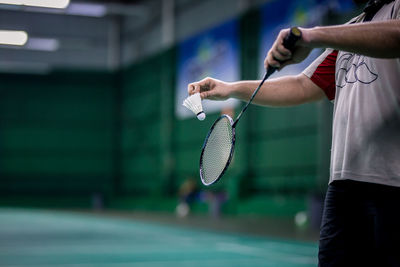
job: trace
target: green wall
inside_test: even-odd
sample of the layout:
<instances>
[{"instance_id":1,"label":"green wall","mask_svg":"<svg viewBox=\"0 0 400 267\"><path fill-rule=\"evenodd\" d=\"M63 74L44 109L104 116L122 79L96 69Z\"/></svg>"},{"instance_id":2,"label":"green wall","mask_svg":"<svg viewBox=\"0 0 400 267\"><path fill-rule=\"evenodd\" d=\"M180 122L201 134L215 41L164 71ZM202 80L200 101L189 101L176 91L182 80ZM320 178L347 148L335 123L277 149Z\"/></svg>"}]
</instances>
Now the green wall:
<instances>
[{"instance_id":1,"label":"green wall","mask_svg":"<svg viewBox=\"0 0 400 267\"><path fill-rule=\"evenodd\" d=\"M121 106L122 111L121 150L122 155L121 162L122 170L121 189L123 193L129 193L137 195L147 195L155 192L159 188L161 159L160 146L161 133L160 106L161 101L160 90L161 81L160 74L160 64L157 57L138 64L124 72L123 77L122 97Z\"/></svg>"},{"instance_id":2,"label":"green wall","mask_svg":"<svg viewBox=\"0 0 400 267\"><path fill-rule=\"evenodd\" d=\"M0 82L0 189L2 196L35 194L48 195L55 195L88 194L98 192L108 193L112 180L113 165L111 160L113 147L113 98L112 94L113 76L107 73L76 72L59 72L47 76L13 75L0 75Z\"/></svg>"}]
</instances>

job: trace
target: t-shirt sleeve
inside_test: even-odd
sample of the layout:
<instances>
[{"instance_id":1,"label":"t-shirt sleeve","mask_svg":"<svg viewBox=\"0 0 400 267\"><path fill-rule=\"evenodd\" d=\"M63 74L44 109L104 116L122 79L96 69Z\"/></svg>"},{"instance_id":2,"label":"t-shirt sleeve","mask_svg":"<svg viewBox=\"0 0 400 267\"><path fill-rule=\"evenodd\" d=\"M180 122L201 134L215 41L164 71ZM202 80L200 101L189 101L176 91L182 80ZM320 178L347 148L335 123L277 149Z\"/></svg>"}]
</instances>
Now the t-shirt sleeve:
<instances>
[{"instance_id":1,"label":"t-shirt sleeve","mask_svg":"<svg viewBox=\"0 0 400 267\"><path fill-rule=\"evenodd\" d=\"M323 90L327 97L331 101L335 99L335 93L336 89L335 80L335 68L338 51L330 49L326 49L324 53L323 53L312 63L303 71L303 74L310 78L313 82Z\"/></svg>"}]
</instances>

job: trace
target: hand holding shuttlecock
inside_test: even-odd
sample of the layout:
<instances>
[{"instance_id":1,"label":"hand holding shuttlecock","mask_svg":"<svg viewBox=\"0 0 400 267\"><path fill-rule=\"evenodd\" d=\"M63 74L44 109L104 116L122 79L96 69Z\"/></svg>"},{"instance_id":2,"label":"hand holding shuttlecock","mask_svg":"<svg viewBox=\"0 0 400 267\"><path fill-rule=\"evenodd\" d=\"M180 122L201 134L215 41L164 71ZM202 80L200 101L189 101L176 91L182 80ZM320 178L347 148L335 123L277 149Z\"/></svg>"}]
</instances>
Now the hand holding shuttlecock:
<instances>
[{"instance_id":1,"label":"hand holding shuttlecock","mask_svg":"<svg viewBox=\"0 0 400 267\"><path fill-rule=\"evenodd\" d=\"M196 115L199 120L204 120L206 116L203 110L202 104L201 101L200 93L196 93L186 98L183 102L183 106L184 106L190 110Z\"/></svg>"}]
</instances>

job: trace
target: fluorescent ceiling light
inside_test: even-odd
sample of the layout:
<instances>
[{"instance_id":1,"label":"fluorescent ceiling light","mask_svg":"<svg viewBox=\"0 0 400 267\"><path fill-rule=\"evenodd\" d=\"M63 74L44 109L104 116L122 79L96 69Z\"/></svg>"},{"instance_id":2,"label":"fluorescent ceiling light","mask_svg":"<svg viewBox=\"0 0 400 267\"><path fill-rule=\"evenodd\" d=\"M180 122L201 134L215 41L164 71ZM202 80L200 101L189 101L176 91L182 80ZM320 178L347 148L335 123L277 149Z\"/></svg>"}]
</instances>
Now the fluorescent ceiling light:
<instances>
[{"instance_id":1,"label":"fluorescent ceiling light","mask_svg":"<svg viewBox=\"0 0 400 267\"><path fill-rule=\"evenodd\" d=\"M39 7L54 8L66 8L69 4L70 0L0 0L0 4L18 5L33 6Z\"/></svg>"},{"instance_id":2,"label":"fluorescent ceiling light","mask_svg":"<svg viewBox=\"0 0 400 267\"><path fill-rule=\"evenodd\" d=\"M28 34L24 31L16 31L0 30L0 44L7 45L13 45L24 46L28 39Z\"/></svg>"},{"instance_id":3,"label":"fluorescent ceiling light","mask_svg":"<svg viewBox=\"0 0 400 267\"><path fill-rule=\"evenodd\" d=\"M107 10L106 6L101 4L83 3L71 3L66 11L66 14L73 15L87 16L96 17L100 17L104 16L107 12Z\"/></svg>"},{"instance_id":4,"label":"fluorescent ceiling light","mask_svg":"<svg viewBox=\"0 0 400 267\"><path fill-rule=\"evenodd\" d=\"M25 49L43 51L50 51L52 52L58 50L59 46L59 42L57 39L47 38L42 38L31 37L28 41L24 47Z\"/></svg>"}]
</instances>

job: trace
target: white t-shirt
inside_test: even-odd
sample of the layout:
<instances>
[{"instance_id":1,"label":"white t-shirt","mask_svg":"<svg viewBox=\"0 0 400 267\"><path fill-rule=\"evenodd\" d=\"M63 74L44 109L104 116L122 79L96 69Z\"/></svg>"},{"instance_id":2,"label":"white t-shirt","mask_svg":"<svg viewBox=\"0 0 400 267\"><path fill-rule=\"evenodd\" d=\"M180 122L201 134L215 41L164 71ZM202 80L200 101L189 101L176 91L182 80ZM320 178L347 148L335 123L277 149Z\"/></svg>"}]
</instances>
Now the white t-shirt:
<instances>
[{"instance_id":1,"label":"white t-shirt","mask_svg":"<svg viewBox=\"0 0 400 267\"><path fill-rule=\"evenodd\" d=\"M328 98L334 102L333 129L331 159L330 181L346 179L400 187L400 58L388 59L373 58L342 51L336 51L328 49L303 72L307 76L325 92ZM397 0L383 6L376 14L371 21L381 21L393 19L400 19L400 0ZM351 20L350 23L361 23L365 14L361 15Z\"/></svg>"}]
</instances>

